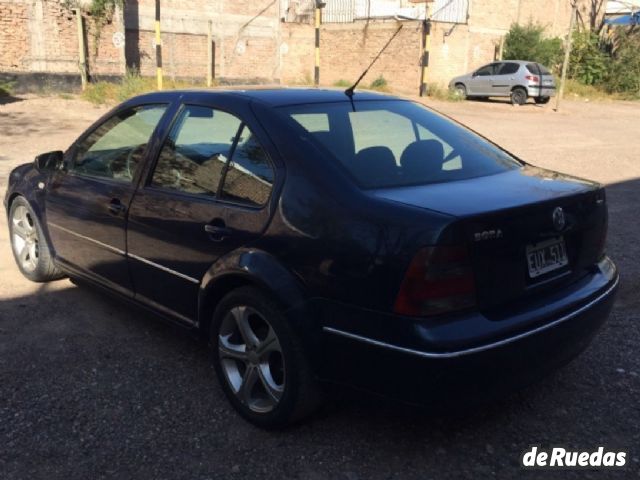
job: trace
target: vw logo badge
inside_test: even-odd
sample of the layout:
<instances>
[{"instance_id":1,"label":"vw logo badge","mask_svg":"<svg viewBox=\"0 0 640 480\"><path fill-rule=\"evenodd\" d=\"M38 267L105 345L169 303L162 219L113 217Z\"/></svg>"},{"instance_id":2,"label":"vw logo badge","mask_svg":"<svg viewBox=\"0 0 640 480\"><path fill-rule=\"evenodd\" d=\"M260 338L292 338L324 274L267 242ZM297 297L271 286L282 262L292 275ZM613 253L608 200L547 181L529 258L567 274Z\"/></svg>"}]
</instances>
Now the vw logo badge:
<instances>
[{"instance_id":1,"label":"vw logo badge","mask_svg":"<svg viewBox=\"0 0 640 480\"><path fill-rule=\"evenodd\" d=\"M566 224L566 220L564 212L561 207L556 207L553 211L552 215L553 225L557 232L563 230Z\"/></svg>"}]
</instances>

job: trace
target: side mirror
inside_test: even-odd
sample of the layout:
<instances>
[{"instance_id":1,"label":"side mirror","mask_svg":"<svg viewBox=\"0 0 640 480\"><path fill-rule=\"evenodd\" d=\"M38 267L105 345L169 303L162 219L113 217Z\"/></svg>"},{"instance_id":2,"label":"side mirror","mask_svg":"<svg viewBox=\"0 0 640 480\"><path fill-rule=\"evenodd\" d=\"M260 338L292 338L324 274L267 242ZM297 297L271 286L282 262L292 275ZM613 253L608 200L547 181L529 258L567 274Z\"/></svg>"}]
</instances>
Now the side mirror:
<instances>
[{"instance_id":1,"label":"side mirror","mask_svg":"<svg viewBox=\"0 0 640 480\"><path fill-rule=\"evenodd\" d=\"M63 151L53 151L37 155L34 161L35 166L38 171L43 172L53 171L59 168L63 161Z\"/></svg>"}]
</instances>

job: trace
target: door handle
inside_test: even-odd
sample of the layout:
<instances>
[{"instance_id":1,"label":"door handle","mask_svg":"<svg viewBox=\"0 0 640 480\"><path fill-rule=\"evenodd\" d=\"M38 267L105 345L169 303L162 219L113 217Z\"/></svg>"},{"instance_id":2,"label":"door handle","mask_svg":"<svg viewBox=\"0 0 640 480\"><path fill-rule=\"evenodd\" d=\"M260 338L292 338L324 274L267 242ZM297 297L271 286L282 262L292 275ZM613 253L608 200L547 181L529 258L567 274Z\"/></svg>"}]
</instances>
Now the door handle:
<instances>
[{"instance_id":1,"label":"door handle","mask_svg":"<svg viewBox=\"0 0 640 480\"><path fill-rule=\"evenodd\" d=\"M227 237L233 234L233 230L227 227L226 226L223 221L219 220L218 222L204 225L204 230L209 236L213 241L222 241Z\"/></svg>"},{"instance_id":2,"label":"door handle","mask_svg":"<svg viewBox=\"0 0 640 480\"><path fill-rule=\"evenodd\" d=\"M116 215L125 211L126 207L122 204L120 200L116 198L114 198L109 202L108 206L109 212L115 215Z\"/></svg>"}]
</instances>

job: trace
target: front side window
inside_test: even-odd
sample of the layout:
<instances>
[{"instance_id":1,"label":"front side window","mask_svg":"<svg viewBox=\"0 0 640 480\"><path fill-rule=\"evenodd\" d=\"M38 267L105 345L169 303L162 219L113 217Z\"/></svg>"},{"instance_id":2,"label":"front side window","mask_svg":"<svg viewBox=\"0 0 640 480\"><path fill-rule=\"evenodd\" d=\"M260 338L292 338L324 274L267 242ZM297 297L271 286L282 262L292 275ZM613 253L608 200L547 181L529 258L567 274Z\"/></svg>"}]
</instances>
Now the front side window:
<instances>
[{"instance_id":1,"label":"front side window","mask_svg":"<svg viewBox=\"0 0 640 480\"><path fill-rule=\"evenodd\" d=\"M160 153L151 182L153 186L175 190L187 193L215 196L227 161L239 130L241 122L238 118L228 113L208 107L187 105L179 115Z\"/></svg>"},{"instance_id":2,"label":"front side window","mask_svg":"<svg viewBox=\"0 0 640 480\"><path fill-rule=\"evenodd\" d=\"M478 76L489 76L494 75L495 71L495 64L491 64L483 67L477 70L475 74Z\"/></svg>"},{"instance_id":3,"label":"front side window","mask_svg":"<svg viewBox=\"0 0 640 480\"><path fill-rule=\"evenodd\" d=\"M270 195L274 181L274 171L266 153L251 130L245 124L243 128L236 147L233 152L232 158L225 176L222 192L223 198L238 203L254 206L260 206L266 203Z\"/></svg>"},{"instance_id":4,"label":"front side window","mask_svg":"<svg viewBox=\"0 0 640 480\"><path fill-rule=\"evenodd\" d=\"M476 134L433 112L413 102L399 101L376 101L342 102L282 107L298 129L306 127L297 121L298 114L325 113L330 118L329 125L338 125L321 136L307 132L310 141L322 146L331 157L326 159L340 162L362 188L379 188L449 182L494 174L521 167L518 161L505 152Z\"/></svg>"},{"instance_id":5,"label":"front side window","mask_svg":"<svg viewBox=\"0 0 640 480\"><path fill-rule=\"evenodd\" d=\"M120 112L107 120L94 130L77 145L70 169L74 172L87 175L127 182L131 181L138 165L144 154L148 141L167 108L167 105L144 105Z\"/></svg>"}]
</instances>

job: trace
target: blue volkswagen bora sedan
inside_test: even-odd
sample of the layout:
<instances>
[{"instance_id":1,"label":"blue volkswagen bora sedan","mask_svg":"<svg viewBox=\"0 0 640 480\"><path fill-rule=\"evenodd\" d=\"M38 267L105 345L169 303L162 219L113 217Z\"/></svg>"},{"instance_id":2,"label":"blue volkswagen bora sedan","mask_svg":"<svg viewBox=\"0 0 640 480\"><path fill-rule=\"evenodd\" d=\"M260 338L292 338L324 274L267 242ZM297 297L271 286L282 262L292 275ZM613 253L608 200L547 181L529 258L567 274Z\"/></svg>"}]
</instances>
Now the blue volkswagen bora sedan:
<instances>
[{"instance_id":1,"label":"blue volkswagen bora sedan","mask_svg":"<svg viewBox=\"0 0 640 480\"><path fill-rule=\"evenodd\" d=\"M122 103L91 126L67 150L45 153L11 172L5 201L15 261L26 278L41 283L66 276L94 285L196 331L210 341L214 370L230 402L245 419L265 428L281 427L309 415L320 403L325 383L347 384L421 405L492 397L537 380L582 352L609 314L618 282L616 267L606 255L607 208L604 189L598 184L531 166L457 123L412 101L372 93L298 89L246 91L176 91L147 94Z\"/></svg>"}]
</instances>

